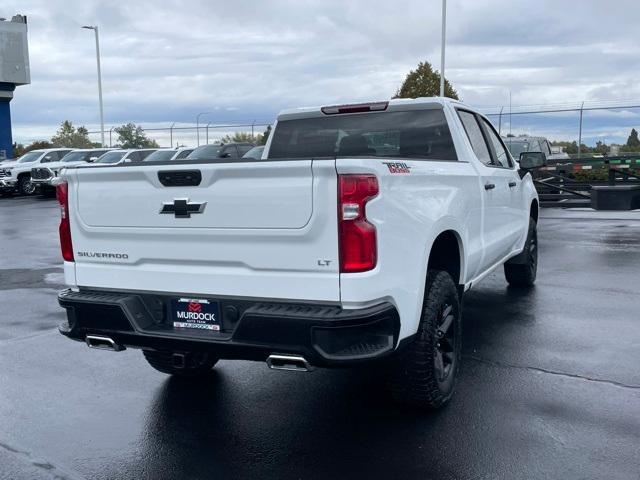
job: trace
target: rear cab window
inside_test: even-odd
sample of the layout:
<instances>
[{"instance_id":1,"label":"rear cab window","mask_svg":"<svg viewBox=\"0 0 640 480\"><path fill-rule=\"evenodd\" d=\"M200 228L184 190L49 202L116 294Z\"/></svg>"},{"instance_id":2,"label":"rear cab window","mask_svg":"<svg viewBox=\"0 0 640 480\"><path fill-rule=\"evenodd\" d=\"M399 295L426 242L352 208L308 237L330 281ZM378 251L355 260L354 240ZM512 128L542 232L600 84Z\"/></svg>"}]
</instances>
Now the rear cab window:
<instances>
[{"instance_id":1,"label":"rear cab window","mask_svg":"<svg viewBox=\"0 0 640 480\"><path fill-rule=\"evenodd\" d=\"M456 161L457 156L451 135L443 110L433 108L419 110L391 111L330 115L308 118L278 120L268 154L270 159L336 157L374 157Z\"/></svg>"}]
</instances>

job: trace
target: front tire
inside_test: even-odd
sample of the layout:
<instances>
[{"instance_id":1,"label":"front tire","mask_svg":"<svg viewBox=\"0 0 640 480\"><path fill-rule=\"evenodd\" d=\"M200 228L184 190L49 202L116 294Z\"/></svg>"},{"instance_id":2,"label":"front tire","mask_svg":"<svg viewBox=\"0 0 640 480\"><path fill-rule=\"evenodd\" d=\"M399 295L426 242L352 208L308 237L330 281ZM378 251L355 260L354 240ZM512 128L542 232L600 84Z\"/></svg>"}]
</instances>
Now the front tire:
<instances>
[{"instance_id":1,"label":"front tire","mask_svg":"<svg viewBox=\"0 0 640 480\"><path fill-rule=\"evenodd\" d=\"M416 339L397 359L392 372L391 385L392 395L397 402L415 407L431 409L439 408L448 402L453 393L461 354L461 313L458 291L450 274L444 271L428 270L422 313Z\"/></svg>"},{"instance_id":2,"label":"front tire","mask_svg":"<svg viewBox=\"0 0 640 480\"><path fill-rule=\"evenodd\" d=\"M538 253L537 230L537 226L534 219L530 219L527 238L523 252L512 260L513 264L509 262L504 264L504 271L507 282L514 287L530 287L534 285L537 274Z\"/></svg>"},{"instance_id":3,"label":"front tire","mask_svg":"<svg viewBox=\"0 0 640 480\"><path fill-rule=\"evenodd\" d=\"M210 375L213 367L217 363L218 359L203 353L186 353L180 352L180 365L177 365L175 356L178 352L167 351L163 350L143 350L143 354L148 363L155 369L166 374L184 377L202 377Z\"/></svg>"},{"instance_id":4,"label":"front tire","mask_svg":"<svg viewBox=\"0 0 640 480\"><path fill-rule=\"evenodd\" d=\"M36 190L36 186L31 181L30 176L26 175L19 177L18 184L19 194L29 196L34 194Z\"/></svg>"}]
</instances>

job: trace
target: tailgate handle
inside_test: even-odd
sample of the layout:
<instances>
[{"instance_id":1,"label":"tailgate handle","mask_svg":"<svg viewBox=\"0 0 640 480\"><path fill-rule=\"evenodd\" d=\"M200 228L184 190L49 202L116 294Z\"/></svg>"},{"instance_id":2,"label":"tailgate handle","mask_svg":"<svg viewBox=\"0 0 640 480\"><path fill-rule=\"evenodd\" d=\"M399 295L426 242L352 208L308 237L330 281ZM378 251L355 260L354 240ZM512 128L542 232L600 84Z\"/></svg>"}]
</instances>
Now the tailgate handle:
<instances>
[{"instance_id":1,"label":"tailgate handle","mask_svg":"<svg viewBox=\"0 0 640 480\"><path fill-rule=\"evenodd\" d=\"M200 170L174 170L172 171L159 171L158 176L159 180L163 186L168 187L197 186L201 183L202 178Z\"/></svg>"}]
</instances>

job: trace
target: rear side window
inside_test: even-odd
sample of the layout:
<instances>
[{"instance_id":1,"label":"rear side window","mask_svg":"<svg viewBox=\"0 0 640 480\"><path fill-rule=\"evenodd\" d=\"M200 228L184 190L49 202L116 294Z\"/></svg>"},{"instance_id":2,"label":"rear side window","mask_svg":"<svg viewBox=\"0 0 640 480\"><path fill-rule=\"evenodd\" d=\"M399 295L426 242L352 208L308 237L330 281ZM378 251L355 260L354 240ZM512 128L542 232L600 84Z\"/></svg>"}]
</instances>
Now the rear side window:
<instances>
[{"instance_id":1,"label":"rear side window","mask_svg":"<svg viewBox=\"0 0 640 480\"><path fill-rule=\"evenodd\" d=\"M143 160L151 154L154 153L154 150L148 150L144 151L138 151L138 161L142 161Z\"/></svg>"},{"instance_id":2,"label":"rear side window","mask_svg":"<svg viewBox=\"0 0 640 480\"><path fill-rule=\"evenodd\" d=\"M237 145L239 155L241 157L253 148L253 145Z\"/></svg>"},{"instance_id":3,"label":"rear side window","mask_svg":"<svg viewBox=\"0 0 640 480\"><path fill-rule=\"evenodd\" d=\"M306 119L284 120L279 121L275 130L269 153L269 158L357 157L392 157L434 160L458 160L444 112L440 109L424 110L336 115Z\"/></svg>"},{"instance_id":4,"label":"rear side window","mask_svg":"<svg viewBox=\"0 0 640 480\"><path fill-rule=\"evenodd\" d=\"M478 159L486 165L491 165L492 161L491 156L486 143L480 126L478 123L475 115L467 111L459 110L458 114L470 141L472 148Z\"/></svg>"},{"instance_id":5,"label":"rear side window","mask_svg":"<svg viewBox=\"0 0 640 480\"><path fill-rule=\"evenodd\" d=\"M506 149L503 145L499 137L492 127L486 119L482 119L484 126L490 141L492 145L495 156L495 160L494 164L506 168L511 168L512 164Z\"/></svg>"}]
</instances>

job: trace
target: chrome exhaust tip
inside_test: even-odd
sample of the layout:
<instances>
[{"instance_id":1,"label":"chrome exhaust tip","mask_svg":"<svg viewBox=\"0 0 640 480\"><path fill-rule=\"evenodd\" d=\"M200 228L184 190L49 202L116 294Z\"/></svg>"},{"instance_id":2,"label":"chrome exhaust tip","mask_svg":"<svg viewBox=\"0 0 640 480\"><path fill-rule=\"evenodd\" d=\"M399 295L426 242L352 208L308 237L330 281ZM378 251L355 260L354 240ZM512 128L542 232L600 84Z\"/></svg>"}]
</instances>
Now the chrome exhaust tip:
<instances>
[{"instance_id":1,"label":"chrome exhaust tip","mask_svg":"<svg viewBox=\"0 0 640 480\"><path fill-rule=\"evenodd\" d=\"M300 371L308 372L314 369L304 357L292 355L284 355L272 354L266 359L267 366L271 369L277 370Z\"/></svg>"},{"instance_id":2,"label":"chrome exhaust tip","mask_svg":"<svg viewBox=\"0 0 640 480\"><path fill-rule=\"evenodd\" d=\"M86 344L91 348L118 352L119 351L126 350L124 346L116 343L114 340L109 337L104 336L92 335L87 335L85 339Z\"/></svg>"}]
</instances>

